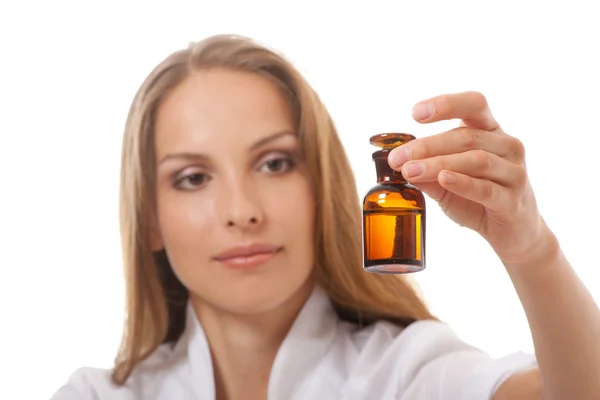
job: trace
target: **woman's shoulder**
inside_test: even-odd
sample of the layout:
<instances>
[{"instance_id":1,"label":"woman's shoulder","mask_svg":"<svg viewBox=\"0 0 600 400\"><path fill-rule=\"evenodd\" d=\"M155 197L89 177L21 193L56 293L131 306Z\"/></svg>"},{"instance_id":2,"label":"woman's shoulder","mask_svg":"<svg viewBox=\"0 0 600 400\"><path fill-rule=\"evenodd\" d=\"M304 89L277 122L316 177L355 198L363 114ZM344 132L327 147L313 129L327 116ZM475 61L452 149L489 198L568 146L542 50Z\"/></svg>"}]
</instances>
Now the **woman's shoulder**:
<instances>
[{"instance_id":1,"label":"woman's shoulder","mask_svg":"<svg viewBox=\"0 0 600 400\"><path fill-rule=\"evenodd\" d=\"M368 341L376 341L383 344L385 343L390 344L399 340L411 340L417 335L425 335L428 337L437 337L449 335L453 335L453 331L446 323L436 320L420 320L413 322L406 326L401 326L385 320L380 320L363 327L357 327L356 325L348 324L348 329L353 341L359 346L363 346Z\"/></svg>"},{"instance_id":2,"label":"woman's shoulder","mask_svg":"<svg viewBox=\"0 0 600 400\"><path fill-rule=\"evenodd\" d=\"M363 328L347 325L344 330L345 341L349 341L357 358L357 365L384 365L389 364L389 368L398 368L399 376L405 376L409 380L428 364L451 355L455 356L469 353L473 357L482 360L490 359L490 356L483 351L461 340L448 324L435 320L420 320L403 327L382 319Z\"/></svg>"},{"instance_id":3,"label":"woman's shoulder","mask_svg":"<svg viewBox=\"0 0 600 400\"><path fill-rule=\"evenodd\" d=\"M387 384L391 390L402 392L402 398L447 398L443 394L452 394L456 399L471 398L490 398L497 388L507 377L516 372L536 365L535 356L521 352L516 352L501 358L493 358L486 352L462 340L448 324L435 320L419 320L405 327L399 326L387 321L379 321L361 329L348 325L343 328L343 340L353 349L354 357L348 378L349 382L356 382L357 390L365 393ZM385 382L377 377L378 375L386 376ZM390 377L394 377L395 384L390 382Z\"/></svg>"},{"instance_id":4,"label":"woman's shoulder","mask_svg":"<svg viewBox=\"0 0 600 400\"><path fill-rule=\"evenodd\" d=\"M166 379L172 379L171 374L165 373L178 368L178 356L171 344L163 344L158 347L149 357L137 365L124 385L117 385L112 378L112 369L95 367L81 367L72 372L64 385L56 391L51 400L109 399L120 400L137 400L141 398L151 398L142 395L146 393L153 393L155 389L160 387L162 382ZM172 368L163 368L169 363Z\"/></svg>"},{"instance_id":5,"label":"woman's shoulder","mask_svg":"<svg viewBox=\"0 0 600 400\"><path fill-rule=\"evenodd\" d=\"M362 328L349 329L350 337L359 350L368 351L375 349L391 351L395 349L412 354L417 354L422 352L435 353L441 353L449 351L470 349L480 351L474 347L462 341L449 325L441 321L430 319L414 321L407 326L400 326L385 320L381 320Z\"/></svg>"}]
</instances>

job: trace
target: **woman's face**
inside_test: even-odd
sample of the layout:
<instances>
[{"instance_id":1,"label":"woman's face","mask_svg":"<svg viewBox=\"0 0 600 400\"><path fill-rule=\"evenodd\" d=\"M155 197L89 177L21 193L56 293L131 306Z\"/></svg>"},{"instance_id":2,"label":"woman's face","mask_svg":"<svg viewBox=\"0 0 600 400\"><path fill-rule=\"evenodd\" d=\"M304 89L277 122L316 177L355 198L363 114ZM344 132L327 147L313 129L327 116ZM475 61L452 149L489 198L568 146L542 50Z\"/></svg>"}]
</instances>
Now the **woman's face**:
<instances>
[{"instance_id":1,"label":"woman's face","mask_svg":"<svg viewBox=\"0 0 600 400\"><path fill-rule=\"evenodd\" d=\"M314 251L313 247L315 204L307 171L300 157L300 150L289 108L278 88L265 78L255 74L218 69L197 72L190 76L167 97L158 110L155 128L155 147L157 170L157 230L153 236L153 250L165 249L175 273L188 289L193 300L226 311L245 314L263 312L282 304L310 286L309 276L313 265Z\"/></svg>"}]
</instances>

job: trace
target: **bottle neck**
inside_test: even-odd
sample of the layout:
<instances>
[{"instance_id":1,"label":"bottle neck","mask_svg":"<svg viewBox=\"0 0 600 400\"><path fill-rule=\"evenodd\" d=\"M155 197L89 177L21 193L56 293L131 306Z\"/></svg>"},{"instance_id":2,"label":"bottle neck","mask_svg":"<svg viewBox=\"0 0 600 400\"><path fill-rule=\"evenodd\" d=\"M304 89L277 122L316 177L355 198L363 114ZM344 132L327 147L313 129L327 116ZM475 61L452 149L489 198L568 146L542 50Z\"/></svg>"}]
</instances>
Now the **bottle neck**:
<instances>
[{"instance_id":1,"label":"bottle neck","mask_svg":"<svg viewBox=\"0 0 600 400\"><path fill-rule=\"evenodd\" d=\"M377 178L377 183L407 183L406 179L402 175L401 173L392 169L389 165L388 161L388 157L390 150L380 150L373 153L373 159L375 163L376 172Z\"/></svg>"}]
</instances>

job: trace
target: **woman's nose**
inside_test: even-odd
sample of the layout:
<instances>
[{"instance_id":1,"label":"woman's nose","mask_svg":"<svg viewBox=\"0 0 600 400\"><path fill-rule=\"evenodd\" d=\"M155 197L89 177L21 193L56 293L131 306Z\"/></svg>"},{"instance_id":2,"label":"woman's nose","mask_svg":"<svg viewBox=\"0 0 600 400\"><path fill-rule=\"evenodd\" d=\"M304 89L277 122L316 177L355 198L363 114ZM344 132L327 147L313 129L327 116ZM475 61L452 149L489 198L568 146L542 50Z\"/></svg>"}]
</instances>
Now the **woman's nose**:
<instances>
[{"instance_id":1,"label":"woman's nose","mask_svg":"<svg viewBox=\"0 0 600 400\"><path fill-rule=\"evenodd\" d=\"M258 224L258 219L255 217L250 217L249 221L245 221L242 219L237 220L231 219L227 222L227 226L230 227L238 226L243 227L249 225L253 225Z\"/></svg>"},{"instance_id":2,"label":"woman's nose","mask_svg":"<svg viewBox=\"0 0 600 400\"><path fill-rule=\"evenodd\" d=\"M260 225L262 223L264 216L260 202L258 191L248 182L241 182L225 192L224 196L228 199L221 204L226 208L224 213L226 226L229 228L237 227L238 228L247 228Z\"/></svg>"}]
</instances>

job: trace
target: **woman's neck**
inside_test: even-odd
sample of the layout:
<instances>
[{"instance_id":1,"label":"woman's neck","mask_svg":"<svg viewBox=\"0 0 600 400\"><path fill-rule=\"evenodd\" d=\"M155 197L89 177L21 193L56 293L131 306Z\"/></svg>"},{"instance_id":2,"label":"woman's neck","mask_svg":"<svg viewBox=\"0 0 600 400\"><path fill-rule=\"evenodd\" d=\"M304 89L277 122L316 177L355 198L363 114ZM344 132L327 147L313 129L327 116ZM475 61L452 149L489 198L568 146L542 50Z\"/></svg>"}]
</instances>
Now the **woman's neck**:
<instances>
[{"instance_id":1,"label":"woman's neck","mask_svg":"<svg viewBox=\"0 0 600 400\"><path fill-rule=\"evenodd\" d=\"M266 399L270 374L273 363L280 346L289 331L299 312L312 292L312 282L307 282L292 296L276 307L265 312L253 314L237 314L221 310L192 295L191 299L194 310L201 324L210 347L215 378L216 398L220 400L251 399Z\"/></svg>"}]
</instances>

